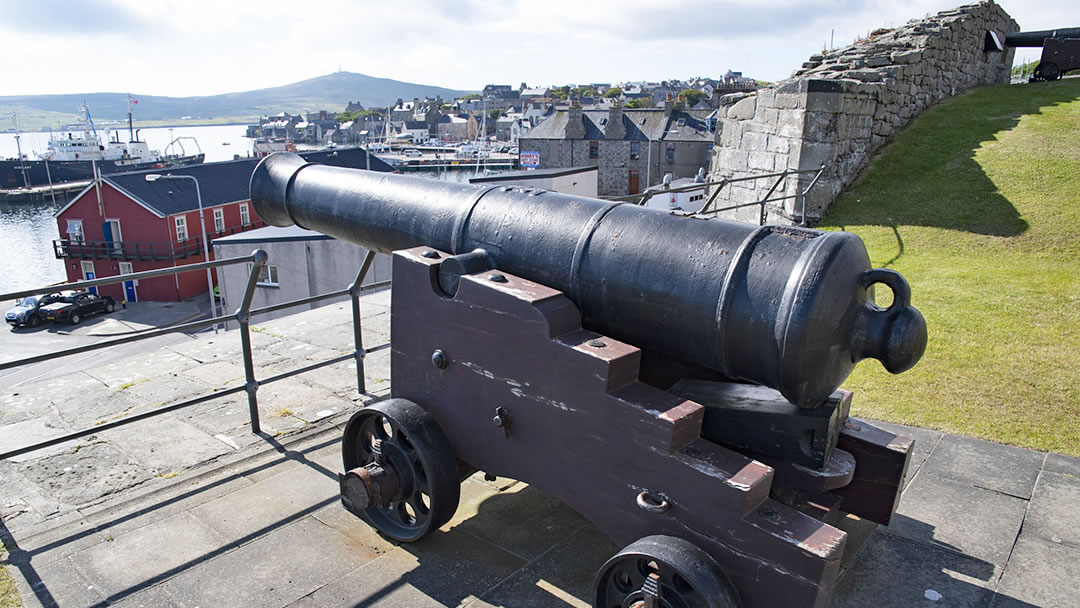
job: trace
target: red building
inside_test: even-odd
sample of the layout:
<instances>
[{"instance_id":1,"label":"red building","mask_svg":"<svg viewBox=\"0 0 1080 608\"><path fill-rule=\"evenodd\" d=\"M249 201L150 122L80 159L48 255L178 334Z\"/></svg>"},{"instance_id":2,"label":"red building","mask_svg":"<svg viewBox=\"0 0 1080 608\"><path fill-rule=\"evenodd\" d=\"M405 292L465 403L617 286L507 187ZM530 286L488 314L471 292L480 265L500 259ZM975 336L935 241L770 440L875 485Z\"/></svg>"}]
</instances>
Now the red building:
<instances>
[{"instance_id":1,"label":"red building","mask_svg":"<svg viewBox=\"0 0 1080 608\"><path fill-rule=\"evenodd\" d=\"M69 282L203 262L203 237L195 182L190 179L164 179L148 182L146 176L153 173L195 177L201 194L207 240L264 226L262 220L255 214L249 199L249 180L257 160L246 159L166 169L106 175L88 187L55 214L61 237L53 243L56 257L64 260ZM180 301L208 291L206 272L189 272L100 287L100 293L131 302L141 300ZM366 162L364 150L351 149L303 154L308 161L341 166L364 167ZM371 170L392 171L392 167L372 156Z\"/></svg>"}]
</instances>

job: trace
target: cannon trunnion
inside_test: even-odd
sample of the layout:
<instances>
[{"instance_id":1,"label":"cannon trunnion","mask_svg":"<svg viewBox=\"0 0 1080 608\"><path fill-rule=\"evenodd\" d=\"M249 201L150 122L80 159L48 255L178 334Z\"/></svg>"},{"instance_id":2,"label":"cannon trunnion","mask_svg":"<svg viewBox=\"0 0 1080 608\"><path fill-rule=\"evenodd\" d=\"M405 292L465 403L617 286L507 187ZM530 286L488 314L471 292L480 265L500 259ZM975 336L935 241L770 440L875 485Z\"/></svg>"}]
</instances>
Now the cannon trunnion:
<instances>
[{"instance_id":1,"label":"cannon trunnion","mask_svg":"<svg viewBox=\"0 0 1080 608\"><path fill-rule=\"evenodd\" d=\"M261 217L278 226L293 223L393 254L391 398L362 408L345 427L340 485L343 506L392 539L414 542L449 521L457 507L460 479L474 472L520 479L568 503L624 548L598 570L591 600L594 607L826 608L829 604L849 539L837 525L849 514L887 525L895 510L913 442L848 417L852 394L836 389L858 359L872 355L897 372L915 363L925 346L925 324L910 302L906 283L895 273L869 269L862 243L850 235L699 220L577 197L512 188L478 188L307 165L288 155L271 155L252 177L252 199ZM874 305L867 288L879 281L892 289L896 299L887 310Z\"/></svg>"}]
</instances>

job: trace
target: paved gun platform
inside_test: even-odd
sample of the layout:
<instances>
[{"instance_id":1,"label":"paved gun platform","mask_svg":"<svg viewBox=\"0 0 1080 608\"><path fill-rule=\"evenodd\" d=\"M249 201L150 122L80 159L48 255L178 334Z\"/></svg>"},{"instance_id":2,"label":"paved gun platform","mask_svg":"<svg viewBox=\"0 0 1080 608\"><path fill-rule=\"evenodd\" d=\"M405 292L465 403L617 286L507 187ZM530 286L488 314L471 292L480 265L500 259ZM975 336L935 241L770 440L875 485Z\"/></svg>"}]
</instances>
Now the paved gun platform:
<instances>
[{"instance_id":1,"label":"paved gun platform","mask_svg":"<svg viewBox=\"0 0 1080 608\"><path fill-rule=\"evenodd\" d=\"M461 504L453 520L418 543L398 544L385 540L339 506L337 485L341 430L351 411L390 392L387 350L366 359L367 395L357 392L353 366L345 362L259 389L264 434L247 433L247 400L232 396L0 464L0 534L11 551L6 561L25 606L55 606L328 608L342 606L588 607L593 574L618 548L571 508L523 483L474 475L463 483ZM915 452L898 514L889 528L852 521L850 542L861 547L857 558L841 577L834 607L960 606L976 608L1075 607L1080 596L1080 459L1032 451L939 432L881 423L887 430L915 437ZM11 448L68 429L138 412L242 380L238 338L234 332L198 336L147 355L20 387L17 395L0 395L0 447ZM351 350L348 305L336 304L254 326L255 360L261 378ZM368 347L388 340L388 291L363 297L364 335Z\"/></svg>"}]
</instances>

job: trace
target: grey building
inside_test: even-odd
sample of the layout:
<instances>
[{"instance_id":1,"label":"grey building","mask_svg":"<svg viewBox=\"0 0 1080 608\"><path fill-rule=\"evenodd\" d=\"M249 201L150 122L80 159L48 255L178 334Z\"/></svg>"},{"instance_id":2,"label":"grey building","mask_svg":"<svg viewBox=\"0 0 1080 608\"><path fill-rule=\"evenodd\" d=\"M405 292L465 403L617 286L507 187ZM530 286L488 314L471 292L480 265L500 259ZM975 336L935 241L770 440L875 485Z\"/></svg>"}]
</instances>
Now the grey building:
<instances>
[{"instance_id":1,"label":"grey building","mask_svg":"<svg viewBox=\"0 0 1080 608\"><path fill-rule=\"evenodd\" d=\"M322 294L347 288L354 281L367 253L367 249L312 231L293 226L289 227L267 227L212 240L215 259L250 255L254 249L264 249L268 255L268 264L259 278L252 302L252 308L259 308ZM235 310L241 302L250 271L249 265L237 265L217 268L219 289L227 310ZM378 254L364 281L364 285L391 280L391 258ZM264 321L345 300L346 296L336 298L258 316L257 321Z\"/></svg>"},{"instance_id":2,"label":"grey building","mask_svg":"<svg viewBox=\"0 0 1080 608\"><path fill-rule=\"evenodd\" d=\"M565 111L560 111L520 137L519 146L522 156L531 151L539 154L539 169L594 166L598 168L599 196L622 196L639 193L647 187L661 182L666 174L671 174L673 179L695 176L702 167L707 171L714 140L709 110L687 110L685 105L668 101L663 108L626 110L615 104L606 111L585 111L575 104Z\"/></svg>"}]
</instances>

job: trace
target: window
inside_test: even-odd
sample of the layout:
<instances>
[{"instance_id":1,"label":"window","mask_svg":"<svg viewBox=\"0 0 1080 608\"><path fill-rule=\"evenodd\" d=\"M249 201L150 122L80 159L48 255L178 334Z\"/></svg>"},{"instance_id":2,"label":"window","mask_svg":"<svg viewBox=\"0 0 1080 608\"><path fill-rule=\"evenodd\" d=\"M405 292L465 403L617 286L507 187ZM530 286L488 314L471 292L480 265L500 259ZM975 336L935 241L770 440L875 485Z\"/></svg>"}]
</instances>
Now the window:
<instances>
[{"instance_id":1,"label":"window","mask_svg":"<svg viewBox=\"0 0 1080 608\"><path fill-rule=\"evenodd\" d=\"M592 159L598 158L599 154L599 141L589 141L589 158L594 158Z\"/></svg>"},{"instance_id":2,"label":"window","mask_svg":"<svg viewBox=\"0 0 1080 608\"><path fill-rule=\"evenodd\" d=\"M250 218L249 213L248 206L246 203L239 206L240 214L241 224L245 226L250 224Z\"/></svg>"},{"instance_id":3,"label":"window","mask_svg":"<svg viewBox=\"0 0 1080 608\"><path fill-rule=\"evenodd\" d=\"M187 240L188 236L186 221L186 216L177 216L175 219L177 241L183 241Z\"/></svg>"},{"instance_id":4,"label":"window","mask_svg":"<svg viewBox=\"0 0 1080 608\"><path fill-rule=\"evenodd\" d=\"M278 269L275 265L266 264L261 269L258 277L256 283L257 286L271 287L278 287ZM249 263L247 267L249 274L250 274L253 265Z\"/></svg>"},{"instance_id":5,"label":"window","mask_svg":"<svg viewBox=\"0 0 1080 608\"><path fill-rule=\"evenodd\" d=\"M630 159L635 160L640 159L640 142L632 141L630 144Z\"/></svg>"},{"instance_id":6,"label":"window","mask_svg":"<svg viewBox=\"0 0 1080 608\"><path fill-rule=\"evenodd\" d=\"M214 209L213 212L214 220L215 232L222 232L225 230L225 226L224 213L223 209Z\"/></svg>"},{"instance_id":7,"label":"window","mask_svg":"<svg viewBox=\"0 0 1080 608\"><path fill-rule=\"evenodd\" d=\"M68 237L71 243L81 244L85 242L82 220L67 220L67 231Z\"/></svg>"},{"instance_id":8,"label":"window","mask_svg":"<svg viewBox=\"0 0 1080 608\"><path fill-rule=\"evenodd\" d=\"M670 163L675 161L675 143L671 142L667 142L665 150L665 161Z\"/></svg>"}]
</instances>

